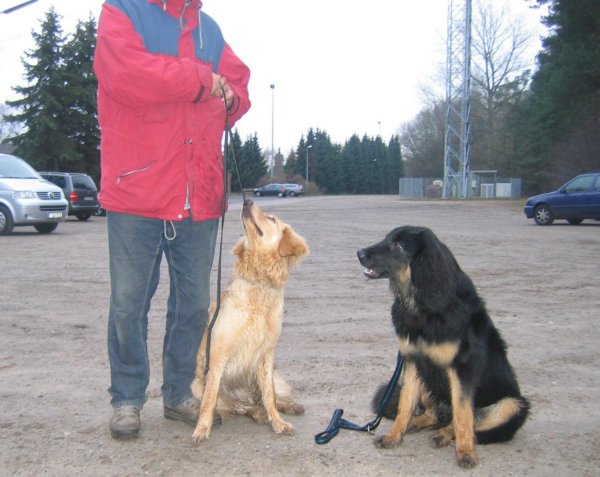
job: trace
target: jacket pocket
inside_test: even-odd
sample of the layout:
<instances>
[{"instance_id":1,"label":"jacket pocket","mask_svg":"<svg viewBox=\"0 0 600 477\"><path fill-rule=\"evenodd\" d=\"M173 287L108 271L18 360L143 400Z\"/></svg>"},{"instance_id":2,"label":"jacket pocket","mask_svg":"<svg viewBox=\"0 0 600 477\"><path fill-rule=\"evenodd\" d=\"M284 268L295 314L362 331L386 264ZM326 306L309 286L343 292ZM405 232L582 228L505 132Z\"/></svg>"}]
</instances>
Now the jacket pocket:
<instances>
[{"instance_id":1,"label":"jacket pocket","mask_svg":"<svg viewBox=\"0 0 600 477\"><path fill-rule=\"evenodd\" d=\"M168 122L169 118L168 106L162 104L140 107L134 111L134 115L143 123L148 124L157 124L164 123Z\"/></svg>"}]
</instances>

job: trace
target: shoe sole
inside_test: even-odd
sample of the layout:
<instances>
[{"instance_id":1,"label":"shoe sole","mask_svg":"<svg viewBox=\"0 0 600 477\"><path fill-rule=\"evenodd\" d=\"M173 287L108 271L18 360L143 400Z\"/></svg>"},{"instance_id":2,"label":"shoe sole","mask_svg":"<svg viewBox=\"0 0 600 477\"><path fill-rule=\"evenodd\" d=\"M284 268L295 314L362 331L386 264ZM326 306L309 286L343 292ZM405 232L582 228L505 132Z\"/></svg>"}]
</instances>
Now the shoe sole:
<instances>
[{"instance_id":1,"label":"shoe sole","mask_svg":"<svg viewBox=\"0 0 600 477\"><path fill-rule=\"evenodd\" d=\"M190 417L185 416L178 412L170 408L164 407L164 417L170 420L179 421L184 423L192 427L196 427L197 421L189 418ZM217 415L213 420L213 426L219 426L222 422L221 417Z\"/></svg>"},{"instance_id":2,"label":"shoe sole","mask_svg":"<svg viewBox=\"0 0 600 477\"><path fill-rule=\"evenodd\" d=\"M196 426L196 421L187 417L184 415L172 409L168 408L164 408L164 417L170 420L179 421L193 427Z\"/></svg>"},{"instance_id":3,"label":"shoe sole","mask_svg":"<svg viewBox=\"0 0 600 477\"><path fill-rule=\"evenodd\" d=\"M140 431L139 429L134 431L125 432L121 431L113 431L111 428L110 432L112 437L116 439L123 440L133 439L137 437L138 437Z\"/></svg>"}]
</instances>

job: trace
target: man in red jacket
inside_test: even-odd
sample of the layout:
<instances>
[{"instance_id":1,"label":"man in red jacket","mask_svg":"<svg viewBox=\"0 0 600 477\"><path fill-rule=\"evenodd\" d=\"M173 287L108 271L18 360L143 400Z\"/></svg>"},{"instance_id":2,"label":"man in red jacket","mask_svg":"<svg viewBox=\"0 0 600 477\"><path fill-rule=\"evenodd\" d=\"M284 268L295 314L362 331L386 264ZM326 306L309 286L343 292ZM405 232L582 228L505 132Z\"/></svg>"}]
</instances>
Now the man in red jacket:
<instances>
[{"instance_id":1,"label":"man in red jacket","mask_svg":"<svg viewBox=\"0 0 600 477\"><path fill-rule=\"evenodd\" d=\"M225 41L217 23L202 11L200 0L106 0L99 21L94 67L98 82L98 109L101 132L101 205L107 212L107 219L111 288L108 334L108 353L111 370L111 401L114 411L110 424L111 435L117 438L136 437L141 429L140 411L147 399L146 390L149 380L147 341L148 316L151 300L158 286L162 255L166 256L170 281L163 352L163 383L161 388L165 417L196 425L199 403L192 398L190 384L194 376L196 352L207 321L210 298L210 275L224 190L221 142L227 118L231 126L250 108L247 88L250 73Z\"/></svg>"}]
</instances>

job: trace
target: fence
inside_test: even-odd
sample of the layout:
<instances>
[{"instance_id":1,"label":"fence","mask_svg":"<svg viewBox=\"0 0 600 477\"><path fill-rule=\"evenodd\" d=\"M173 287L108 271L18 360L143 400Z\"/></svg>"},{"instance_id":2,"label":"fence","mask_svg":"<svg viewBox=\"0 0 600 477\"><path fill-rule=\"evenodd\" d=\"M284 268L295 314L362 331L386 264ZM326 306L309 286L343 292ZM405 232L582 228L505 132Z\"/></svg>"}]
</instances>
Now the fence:
<instances>
[{"instance_id":1,"label":"fence","mask_svg":"<svg viewBox=\"0 0 600 477\"><path fill-rule=\"evenodd\" d=\"M470 187L469 198L495 199L519 199L521 196L522 178L498 178L495 174L474 172L469 175L469 181ZM438 199L442 197L443 187L443 182L441 178L399 178L399 195L401 198L434 199Z\"/></svg>"}]
</instances>

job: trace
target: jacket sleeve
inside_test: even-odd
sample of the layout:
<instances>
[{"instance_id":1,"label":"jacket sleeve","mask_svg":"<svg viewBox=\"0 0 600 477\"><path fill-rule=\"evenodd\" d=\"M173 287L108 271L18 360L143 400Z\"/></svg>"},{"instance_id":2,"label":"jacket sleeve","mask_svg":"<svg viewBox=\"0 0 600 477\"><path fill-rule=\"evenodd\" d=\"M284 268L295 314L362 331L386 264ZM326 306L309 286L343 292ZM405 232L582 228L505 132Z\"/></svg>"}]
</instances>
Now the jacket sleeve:
<instances>
[{"instance_id":1,"label":"jacket sleeve","mask_svg":"<svg viewBox=\"0 0 600 477\"><path fill-rule=\"evenodd\" d=\"M145 48L141 38L133 27L129 18L116 8L105 3L99 21L94 63L94 70L100 87L116 101L133 108L158 103L189 102L205 99L206 93L202 96L201 91L210 93L212 86L212 71L210 66L192 58L183 58L160 54L149 53Z\"/></svg>"},{"instance_id":2,"label":"jacket sleeve","mask_svg":"<svg viewBox=\"0 0 600 477\"><path fill-rule=\"evenodd\" d=\"M218 74L226 78L230 87L235 93L233 102L228 110L229 116L229 125L232 126L249 110L251 104L249 99L248 86L250 75L250 70L235 54L230 47L226 44L221 57L219 64Z\"/></svg>"}]
</instances>

